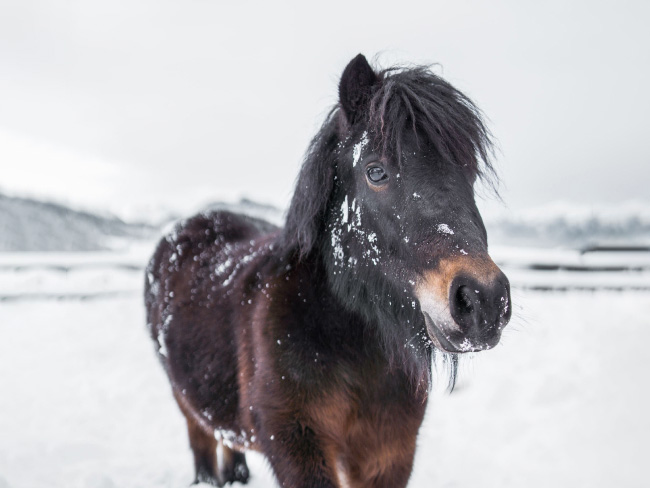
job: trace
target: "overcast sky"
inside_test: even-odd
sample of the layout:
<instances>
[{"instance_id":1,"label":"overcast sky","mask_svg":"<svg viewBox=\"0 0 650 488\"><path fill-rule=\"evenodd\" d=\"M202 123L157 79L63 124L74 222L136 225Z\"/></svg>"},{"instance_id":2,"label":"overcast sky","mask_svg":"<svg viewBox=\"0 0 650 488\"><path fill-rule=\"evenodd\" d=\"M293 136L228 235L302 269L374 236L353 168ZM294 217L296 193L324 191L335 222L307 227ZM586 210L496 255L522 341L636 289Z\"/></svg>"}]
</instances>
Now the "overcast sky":
<instances>
[{"instance_id":1,"label":"overcast sky","mask_svg":"<svg viewBox=\"0 0 650 488\"><path fill-rule=\"evenodd\" d=\"M650 73L650 2L545 1L423 1L313 2L173 0L50 1L0 0L0 190L14 194L38 195L80 205L106 207L116 211L146 205L187 209L206 201L244 196L281 205L289 199L305 146L336 99L338 79L348 60L361 51L384 66L397 62L440 63L439 72L473 99L486 113L501 150L498 164L503 178L503 197L510 208L529 207L557 199L589 204L649 199L650 159L648 128Z\"/></svg>"}]
</instances>

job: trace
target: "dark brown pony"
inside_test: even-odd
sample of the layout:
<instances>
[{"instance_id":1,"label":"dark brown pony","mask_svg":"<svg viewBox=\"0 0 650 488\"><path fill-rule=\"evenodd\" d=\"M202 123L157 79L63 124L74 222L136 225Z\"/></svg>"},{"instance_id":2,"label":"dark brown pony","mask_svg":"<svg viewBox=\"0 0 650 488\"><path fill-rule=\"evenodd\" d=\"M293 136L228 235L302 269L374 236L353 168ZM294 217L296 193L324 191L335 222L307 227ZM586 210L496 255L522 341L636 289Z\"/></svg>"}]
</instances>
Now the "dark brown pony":
<instances>
[{"instance_id":1,"label":"dark brown pony","mask_svg":"<svg viewBox=\"0 0 650 488\"><path fill-rule=\"evenodd\" d=\"M339 101L309 147L283 229L250 217L222 211L199 215L180 224L157 248L147 270L146 297L148 325L180 408L186 417L198 480L218 485L249 479L244 450L253 449L266 455L281 487L405 487L411 473L417 434L427 405L433 354L450 354L452 366L458 353L488 349L497 343L511 311L508 280L487 255L487 235L475 203L473 186L478 177L491 174L489 136L477 108L468 98L426 68L392 69L376 73L361 54L348 64L339 83ZM222 463L217 463L216 448L223 447Z\"/></svg>"}]
</instances>

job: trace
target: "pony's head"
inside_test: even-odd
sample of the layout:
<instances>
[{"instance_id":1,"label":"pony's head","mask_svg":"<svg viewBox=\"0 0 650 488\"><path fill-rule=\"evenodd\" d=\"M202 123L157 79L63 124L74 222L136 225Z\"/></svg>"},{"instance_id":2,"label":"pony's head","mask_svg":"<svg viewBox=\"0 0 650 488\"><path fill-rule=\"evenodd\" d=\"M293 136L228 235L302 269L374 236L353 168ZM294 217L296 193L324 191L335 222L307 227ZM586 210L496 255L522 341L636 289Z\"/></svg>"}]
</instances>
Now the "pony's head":
<instances>
[{"instance_id":1,"label":"pony's head","mask_svg":"<svg viewBox=\"0 0 650 488\"><path fill-rule=\"evenodd\" d=\"M301 257L316 254L324 261L333 290L347 306L379 326L380 337L391 355L408 363L410 358L428 352L432 344L442 351L458 353L488 349L496 345L512 311L508 279L488 256L486 231L475 202L474 185L478 178L492 176L490 135L476 106L463 94L424 67L375 72L361 54L346 66L339 85L339 102L310 146L288 214L285 230L286 245Z\"/></svg>"}]
</instances>

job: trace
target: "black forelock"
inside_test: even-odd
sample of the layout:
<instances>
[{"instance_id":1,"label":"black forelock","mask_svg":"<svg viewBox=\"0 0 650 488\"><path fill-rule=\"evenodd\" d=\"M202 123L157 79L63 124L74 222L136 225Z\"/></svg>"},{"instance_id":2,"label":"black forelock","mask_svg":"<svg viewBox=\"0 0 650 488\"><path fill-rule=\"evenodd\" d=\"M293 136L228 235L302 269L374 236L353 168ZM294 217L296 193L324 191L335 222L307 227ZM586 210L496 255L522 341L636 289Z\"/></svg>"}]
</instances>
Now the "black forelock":
<instances>
[{"instance_id":1,"label":"black forelock","mask_svg":"<svg viewBox=\"0 0 650 488\"><path fill-rule=\"evenodd\" d=\"M394 67L379 72L381 82L377 84L368 109L369 127L383 155L391 154L401 163L402 149L405 137L410 132L427 139L424 143L432 144L445 163L458 165L474 176L483 178L494 188L497 182L492 160L494 149L491 134L485 123L483 113L468 97L431 71L427 65L408 68Z\"/></svg>"}]
</instances>

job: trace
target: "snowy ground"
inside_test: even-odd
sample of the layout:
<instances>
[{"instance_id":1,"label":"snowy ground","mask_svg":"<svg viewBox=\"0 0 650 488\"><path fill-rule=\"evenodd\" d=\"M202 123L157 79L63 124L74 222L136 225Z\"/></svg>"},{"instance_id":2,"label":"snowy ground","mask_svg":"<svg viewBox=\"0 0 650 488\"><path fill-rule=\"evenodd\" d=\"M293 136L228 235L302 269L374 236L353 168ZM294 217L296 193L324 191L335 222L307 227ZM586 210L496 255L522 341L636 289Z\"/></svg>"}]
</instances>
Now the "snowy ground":
<instances>
[{"instance_id":1,"label":"snowy ground","mask_svg":"<svg viewBox=\"0 0 650 488\"><path fill-rule=\"evenodd\" d=\"M646 487L647 440L650 436L650 394L647 389L650 370L650 292L574 291L565 293L515 291L516 315L498 348L461 363L461 378L457 390L449 396L441 388L435 391L421 433L411 487ZM186 487L192 478L192 463L183 419L172 398L169 386L145 331L144 312L139 293L125 293L94 298L57 300L38 298L0 300L0 488L73 488ZM263 458L250 454L251 488L275 487ZM109 285L127 279L118 273L107 278ZM27 274L46 289L54 284ZM83 275L89 284L95 280L90 275Z\"/></svg>"}]
</instances>

